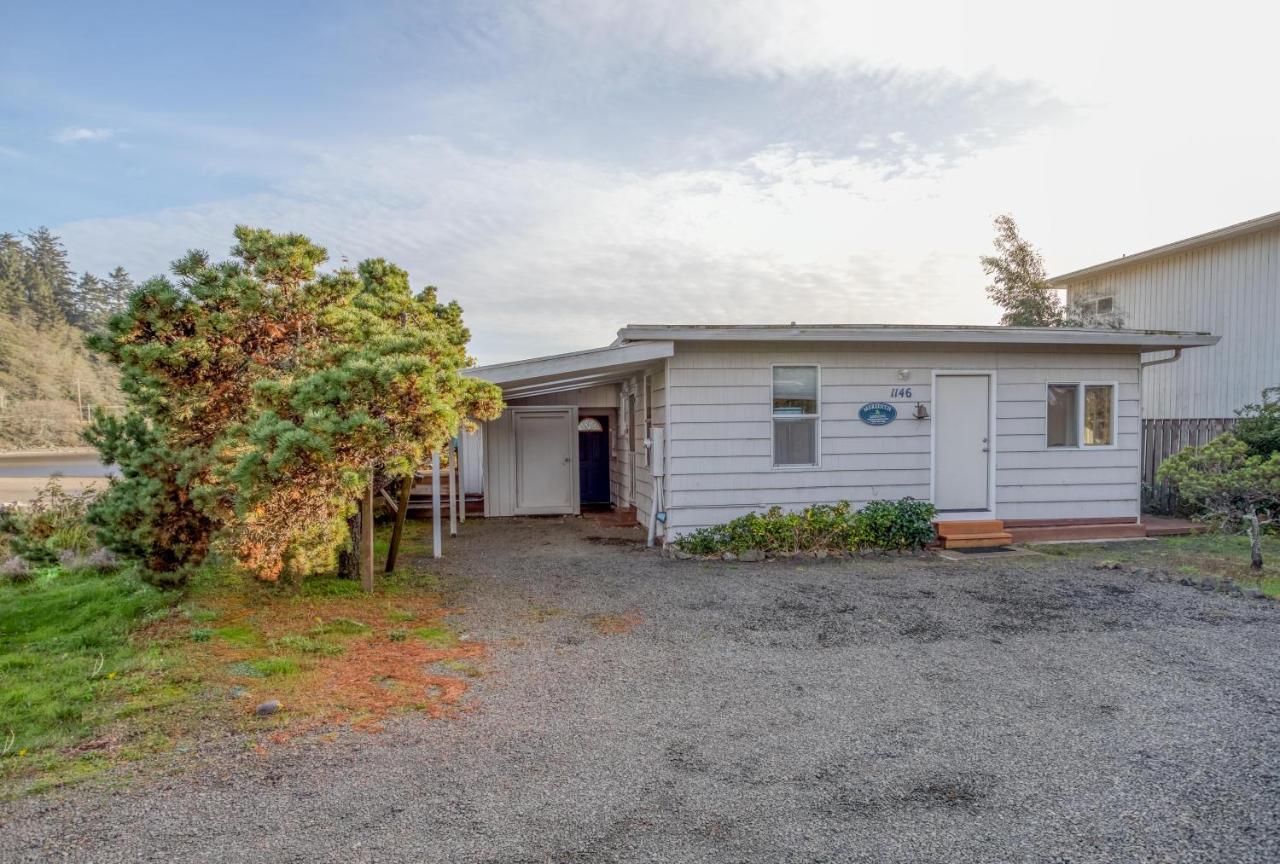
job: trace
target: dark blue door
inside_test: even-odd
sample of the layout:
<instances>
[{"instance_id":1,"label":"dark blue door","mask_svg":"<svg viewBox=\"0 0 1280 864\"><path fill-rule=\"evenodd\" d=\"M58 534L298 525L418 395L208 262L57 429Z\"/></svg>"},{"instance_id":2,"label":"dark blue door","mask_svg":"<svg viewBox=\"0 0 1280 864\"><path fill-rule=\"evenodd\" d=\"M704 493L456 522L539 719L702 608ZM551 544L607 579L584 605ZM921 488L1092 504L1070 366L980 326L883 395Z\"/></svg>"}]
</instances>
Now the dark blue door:
<instances>
[{"instance_id":1,"label":"dark blue door","mask_svg":"<svg viewBox=\"0 0 1280 864\"><path fill-rule=\"evenodd\" d=\"M579 444L580 501L585 504L608 504L610 500L609 479L609 454L608 417L585 417L580 421L578 434Z\"/></svg>"}]
</instances>

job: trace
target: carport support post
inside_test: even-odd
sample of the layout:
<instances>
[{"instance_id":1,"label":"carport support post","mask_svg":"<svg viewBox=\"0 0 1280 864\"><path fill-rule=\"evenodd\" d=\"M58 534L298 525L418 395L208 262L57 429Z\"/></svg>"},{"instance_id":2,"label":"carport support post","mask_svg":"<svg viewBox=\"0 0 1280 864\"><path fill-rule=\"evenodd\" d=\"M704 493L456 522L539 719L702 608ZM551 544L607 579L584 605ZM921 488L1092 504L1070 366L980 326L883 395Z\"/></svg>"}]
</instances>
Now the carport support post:
<instances>
[{"instance_id":1,"label":"carport support post","mask_svg":"<svg viewBox=\"0 0 1280 864\"><path fill-rule=\"evenodd\" d=\"M460 497L458 487L459 473L457 469L457 458L458 452L457 448L451 448L449 452L449 497L450 523L449 534L451 538L456 537L458 532L458 502Z\"/></svg>"},{"instance_id":2,"label":"carport support post","mask_svg":"<svg viewBox=\"0 0 1280 864\"><path fill-rule=\"evenodd\" d=\"M465 489L459 486L459 501L460 505L459 520L459 524L465 524L466 518L466 512ZM462 480L462 469L460 456L461 450L462 431L460 428L458 439L458 445L455 449L455 455L458 461L458 467L457 471L460 485L463 481Z\"/></svg>"},{"instance_id":3,"label":"carport support post","mask_svg":"<svg viewBox=\"0 0 1280 864\"><path fill-rule=\"evenodd\" d=\"M360 505L360 564L359 568L362 586L366 592L372 592L374 588L374 541L373 508L374 480L371 474L364 491Z\"/></svg>"},{"instance_id":4,"label":"carport support post","mask_svg":"<svg viewBox=\"0 0 1280 864\"><path fill-rule=\"evenodd\" d=\"M431 458L432 478L432 521L433 537L432 550L433 558L442 558L441 515L441 485L440 480L441 462L439 450L433 450Z\"/></svg>"}]
</instances>

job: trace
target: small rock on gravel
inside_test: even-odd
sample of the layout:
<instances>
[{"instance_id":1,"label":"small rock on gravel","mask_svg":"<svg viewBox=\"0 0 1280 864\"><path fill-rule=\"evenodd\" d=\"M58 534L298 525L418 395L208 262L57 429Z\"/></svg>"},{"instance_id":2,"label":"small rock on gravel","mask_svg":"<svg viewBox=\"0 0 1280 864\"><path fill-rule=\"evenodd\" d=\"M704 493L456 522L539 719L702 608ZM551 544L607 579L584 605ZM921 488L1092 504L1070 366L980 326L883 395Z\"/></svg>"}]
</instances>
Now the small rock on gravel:
<instances>
[{"instance_id":1,"label":"small rock on gravel","mask_svg":"<svg viewBox=\"0 0 1280 864\"><path fill-rule=\"evenodd\" d=\"M257 705L255 709L255 714L260 717L269 716L275 714L281 710L281 703L277 700L268 700Z\"/></svg>"}]
</instances>

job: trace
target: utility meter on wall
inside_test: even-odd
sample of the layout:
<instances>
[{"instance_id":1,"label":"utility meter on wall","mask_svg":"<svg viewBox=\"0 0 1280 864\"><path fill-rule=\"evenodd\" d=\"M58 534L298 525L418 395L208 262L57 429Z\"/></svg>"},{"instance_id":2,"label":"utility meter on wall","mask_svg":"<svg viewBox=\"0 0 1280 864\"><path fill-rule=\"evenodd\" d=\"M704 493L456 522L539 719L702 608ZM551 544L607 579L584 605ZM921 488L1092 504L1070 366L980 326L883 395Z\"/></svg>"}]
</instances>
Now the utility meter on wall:
<instances>
[{"instance_id":1,"label":"utility meter on wall","mask_svg":"<svg viewBox=\"0 0 1280 864\"><path fill-rule=\"evenodd\" d=\"M665 444L664 427L656 426L650 429L650 437L645 440L645 444L648 450L650 471L653 476L663 476L665 472Z\"/></svg>"}]
</instances>

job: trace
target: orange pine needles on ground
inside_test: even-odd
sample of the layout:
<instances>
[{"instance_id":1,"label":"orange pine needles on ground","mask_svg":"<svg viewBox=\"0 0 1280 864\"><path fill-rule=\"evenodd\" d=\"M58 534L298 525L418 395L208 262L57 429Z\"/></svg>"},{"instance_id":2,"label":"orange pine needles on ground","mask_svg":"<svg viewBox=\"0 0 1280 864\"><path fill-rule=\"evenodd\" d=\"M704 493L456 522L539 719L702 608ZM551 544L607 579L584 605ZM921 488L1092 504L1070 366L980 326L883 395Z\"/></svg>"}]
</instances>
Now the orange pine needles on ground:
<instances>
[{"instance_id":1,"label":"orange pine needles on ground","mask_svg":"<svg viewBox=\"0 0 1280 864\"><path fill-rule=\"evenodd\" d=\"M247 718L274 731L268 739L279 742L323 727L341 725L366 731L380 731L382 722L397 713L417 710L437 719L461 709L461 701L487 652L483 644L458 637L444 620L451 612L434 595L382 595L370 597L271 597L262 590L249 597L240 594L207 598L199 604L208 625L199 629L173 619L161 625L161 635L181 646L186 674L193 674L206 687L231 693L225 718L235 724ZM270 699L280 702L282 710L268 718L253 718L255 706Z\"/></svg>"}]
</instances>

